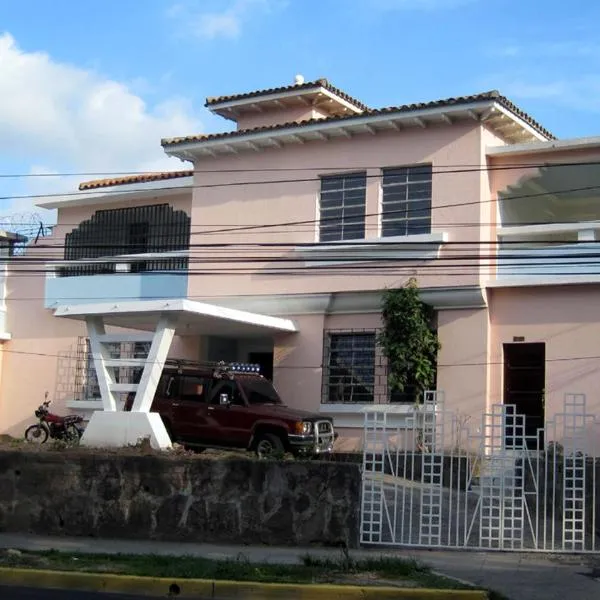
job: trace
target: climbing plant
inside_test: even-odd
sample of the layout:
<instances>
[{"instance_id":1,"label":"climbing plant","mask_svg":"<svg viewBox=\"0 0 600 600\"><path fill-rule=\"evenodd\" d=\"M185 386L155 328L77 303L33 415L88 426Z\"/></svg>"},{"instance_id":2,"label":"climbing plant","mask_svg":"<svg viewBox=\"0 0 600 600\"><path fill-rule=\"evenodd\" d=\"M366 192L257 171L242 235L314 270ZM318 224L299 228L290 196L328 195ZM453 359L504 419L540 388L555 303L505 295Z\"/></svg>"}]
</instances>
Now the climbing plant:
<instances>
[{"instance_id":1,"label":"climbing plant","mask_svg":"<svg viewBox=\"0 0 600 600\"><path fill-rule=\"evenodd\" d=\"M436 332L433 326L433 308L421 301L416 278L411 278L404 287L383 290L382 313L383 327L378 340L388 364L388 382L392 392L405 392L409 386L414 387L416 403L422 398L423 392L429 389L435 384L436 374L437 355L441 346Z\"/></svg>"}]
</instances>

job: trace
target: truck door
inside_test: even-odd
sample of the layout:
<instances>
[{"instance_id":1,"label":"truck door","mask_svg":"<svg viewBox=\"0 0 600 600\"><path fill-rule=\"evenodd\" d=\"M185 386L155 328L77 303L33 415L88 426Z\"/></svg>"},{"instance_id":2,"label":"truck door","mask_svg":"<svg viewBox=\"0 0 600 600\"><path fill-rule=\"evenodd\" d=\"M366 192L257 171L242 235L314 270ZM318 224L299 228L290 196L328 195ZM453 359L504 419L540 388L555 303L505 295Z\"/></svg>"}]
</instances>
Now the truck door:
<instances>
[{"instance_id":1,"label":"truck door","mask_svg":"<svg viewBox=\"0 0 600 600\"><path fill-rule=\"evenodd\" d=\"M175 438L187 443L201 445L206 439L208 429L207 414L207 403L211 381L210 377L182 374L184 375L176 375L176 380L172 383L176 388L171 405L172 409L172 427Z\"/></svg>"},{"instance_id":2,"label":"truck door","mask_svg":"<svg viewBox=\"0 0 600 600\"><path fill-rule=\"evenodd\" d=\"M249 412L238 384L235 380L215 380L212 386L208 408L208 419L211 429L211 435L215 436L214 443L223 446L245 447L249 444L252 430L252 424L249 420Z\"/></svg>"}]
</instances>

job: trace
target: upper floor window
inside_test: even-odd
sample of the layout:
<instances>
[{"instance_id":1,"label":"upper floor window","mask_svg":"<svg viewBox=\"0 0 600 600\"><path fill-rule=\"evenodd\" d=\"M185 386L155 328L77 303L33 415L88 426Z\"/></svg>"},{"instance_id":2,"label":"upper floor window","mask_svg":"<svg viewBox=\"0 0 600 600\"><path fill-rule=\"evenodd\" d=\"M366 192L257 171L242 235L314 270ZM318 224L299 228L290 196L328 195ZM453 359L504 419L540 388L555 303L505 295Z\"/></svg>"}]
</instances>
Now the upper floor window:
<instances>
[{"instance_id":1,"label":"upper floor window","mask_svg":"<svg viewBox=\"0 0 600 600\"><path fill-rule=\"evenodd\" d=\"M363 239L365 235L366 181L366 172L360 172L340 175L327 176L321 177L320 206L320 241L324 242Z\"/></svg>"},{"instance_id":2,"label":"upper floor window","mask_svg":"<svg viewBox=\"0 0 600 600\"><path fill-rule=\"evenodd\" d=\"M82 222L65 237L64 259L68 261L140 254L157 254L190 249L191 219L183 210L176 210L168 204L151 205L101 210L96 211L90 219ZM131 263L131 272L154 271L185 270L189 267L187 257L164 258L157 256L140 259ZM115 272L115 261L104 263L100 262L62 267L57 271L61 276L111 273Z\"/></svg>"},{"instance_id":3,"label":"upper floor window","mask_svg":"<svg viewBox=\"0 0 600 600\"><path fill-rule=\"evenodd\" d=\"M427 234L431 232L432 176L432 165L417 165L394 168L383 169L382 187L382 237L401 236Z\"/></svg>"}]
</instances>

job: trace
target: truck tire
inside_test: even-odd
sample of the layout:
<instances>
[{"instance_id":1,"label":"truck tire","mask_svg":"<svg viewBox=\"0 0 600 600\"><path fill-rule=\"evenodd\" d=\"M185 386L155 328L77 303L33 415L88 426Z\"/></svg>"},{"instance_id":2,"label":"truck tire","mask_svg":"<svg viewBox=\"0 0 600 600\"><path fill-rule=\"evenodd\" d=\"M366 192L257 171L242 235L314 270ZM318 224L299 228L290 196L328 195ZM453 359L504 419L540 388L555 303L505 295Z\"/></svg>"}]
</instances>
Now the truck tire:
<instances>
[{"instance_id":1,"label":"truck tire","mask_svg":"<svg viewBox=\"0 0 600 600\"><path fill-rule=\"evenodd\" d=\"M283 442L277 434L271 433L261 433L257 438L255 446L255 451L258 458L267 458L276 454L283 454L285 450Z\"/></svg>"}]
</instances>

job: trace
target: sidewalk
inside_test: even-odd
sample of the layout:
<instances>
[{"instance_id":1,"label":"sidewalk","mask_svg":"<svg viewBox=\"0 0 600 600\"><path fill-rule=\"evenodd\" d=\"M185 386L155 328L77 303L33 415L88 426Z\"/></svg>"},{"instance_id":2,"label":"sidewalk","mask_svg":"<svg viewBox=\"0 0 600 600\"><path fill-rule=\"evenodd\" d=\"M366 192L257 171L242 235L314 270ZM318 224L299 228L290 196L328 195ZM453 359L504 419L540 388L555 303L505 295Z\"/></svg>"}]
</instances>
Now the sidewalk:
<instances>
[{"instance_id":1,"label":"sidewalk","mask_svg":"<svg viewBox=\"0 0 600 600\"><path fill-rule=\"evenodd\" d=\"M592 579L592 565L600 565L600 554L596 557L574 556L565 557L536 554L460 551L432 551L397 549L362 549L349 552L355 558L386 555L401 558L412 558L429 566L440 573L492 589L502 593L512 600L587 600L600 595L600 573ZM51 550L99 554L150 554L179 556L188 555L216 559L234 559L243 555L253 562L281 563L292 564L300 562L303 555L309 553L314 556L339 556L339 550L334 549L239 546L219 546L208 544L163 542L139 540L112 540L89 538L69 538L0 533L0 548L11 548L34 551Z\"/></svg>"}]
</instances>

